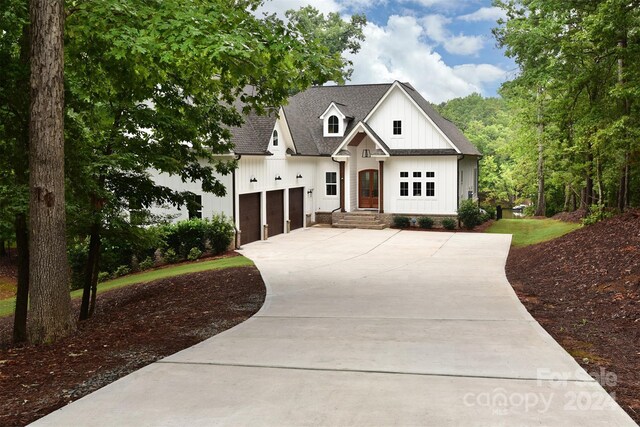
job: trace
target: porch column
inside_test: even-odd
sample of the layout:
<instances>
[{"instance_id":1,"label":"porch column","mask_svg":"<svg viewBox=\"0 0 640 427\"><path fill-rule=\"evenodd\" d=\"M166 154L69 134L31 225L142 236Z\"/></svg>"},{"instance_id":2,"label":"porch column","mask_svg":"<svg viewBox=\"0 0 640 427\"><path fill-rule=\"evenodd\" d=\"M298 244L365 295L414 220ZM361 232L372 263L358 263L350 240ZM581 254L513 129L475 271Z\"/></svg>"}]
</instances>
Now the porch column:
<instances>
[{"instance_id":1,"label":"porch column","mask_svg":"<svg viewBox=\"0 0 640 427\"><path fill-rule=\"evenodd\" d=\"M384 213L384 161L380 160L379 163L379 176L378 180L379 184L379 213Z\"/></svg>"},{"instance_id":2,"label":"porch column","mask_svg":"<svg viewBox=\"0 0 640 427\"><path fill-rule=\"evenodd\" d=\"M339 164L339 171L340 193L340 211L342 212L346 212L345 209L345 163L347 162L341 161Z\"/></svg>"}]
</instances>

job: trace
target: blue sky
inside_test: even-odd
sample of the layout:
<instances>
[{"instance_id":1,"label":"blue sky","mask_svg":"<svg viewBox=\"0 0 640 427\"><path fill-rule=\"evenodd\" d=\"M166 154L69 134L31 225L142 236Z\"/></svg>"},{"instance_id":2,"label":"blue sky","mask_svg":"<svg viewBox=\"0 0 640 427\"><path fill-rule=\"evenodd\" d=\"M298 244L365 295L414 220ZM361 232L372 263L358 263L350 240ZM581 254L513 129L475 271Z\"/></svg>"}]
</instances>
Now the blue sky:
<instances>
[{"instance_id":1,"label":"blue sky","mask_svg":"<svg viewBox=\"0 0 640 427\"><path fill-rule=\"evenodd\" d=\"M310 4L325 13L337 12L347 19L352 13L364 13L369 20L365 31L366 39L360 52L351 58L354 63L353 83L377 83L398 80L411 82L429 101L440 103L449 99L478 92L486 96L495 96L500 84L516 73L516 65L499 50L490 31L503 12L491 6L491 0L311 0L267 0L263 8L266 12L274 12L282 15L285 10Z\"/></svg>"}]
</instances>

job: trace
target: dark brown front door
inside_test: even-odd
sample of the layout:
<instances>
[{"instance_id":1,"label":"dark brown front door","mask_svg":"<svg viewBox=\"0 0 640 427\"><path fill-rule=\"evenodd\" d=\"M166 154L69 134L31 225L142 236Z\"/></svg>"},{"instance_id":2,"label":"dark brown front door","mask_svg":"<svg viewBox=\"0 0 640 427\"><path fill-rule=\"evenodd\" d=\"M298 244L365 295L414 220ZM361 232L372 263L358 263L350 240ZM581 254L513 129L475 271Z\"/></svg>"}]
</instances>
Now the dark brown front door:
<instances>
[{"instance_id":1,"label":"dark brown front door","mask_svg":"<svg viewBox=\"0 0 640 427\"><path fill-rule=\"evenodd\" d=\"M268 235L269 237L284 233L284 194L283 190L267 191L266 203L267 213Z\"/></svg>"},{"instance_id":2,"label":"dark brown front door","mask_svg":"<svg viewBox=\"0 0 640 427\"><path fill-rule=\"evenodd\" d=\"M378 208L378 192L379 194L378 185L378 170L372 169L368 170L359 171L359 208Z\"/></svg>"},{"instance_id":3,"label":"dark brown front door","mask_svg":"<svg viewBox=\"0 0 640 427\"><path fill-rule=\"evenodd\" d=\"M240 227L241 235L240 239L242 244L250 243L261 239L260 201L261 197L260 193L252 193L250 194L241 194L239 197L239 205Z\"/></svg>"},{"instance_id":4,"label":"dark brown front door","mask_svg":"<svg viewBox=\"0 0 640 427\"><path fill-rule=\"evenodd\" d=\"M303 196L303 187L293 188L289 189L289 211L290 229L293 230L303 227L304 213L303 205L304 201Z\"/></svg>"}]
</instances>

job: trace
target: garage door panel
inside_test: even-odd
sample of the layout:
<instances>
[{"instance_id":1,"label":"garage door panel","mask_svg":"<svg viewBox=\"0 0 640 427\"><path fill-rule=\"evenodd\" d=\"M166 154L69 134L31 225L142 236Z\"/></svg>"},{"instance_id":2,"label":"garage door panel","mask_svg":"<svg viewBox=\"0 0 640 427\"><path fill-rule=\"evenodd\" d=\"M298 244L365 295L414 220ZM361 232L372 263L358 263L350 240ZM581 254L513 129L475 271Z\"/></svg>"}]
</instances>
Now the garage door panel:
<instances>
[{"instance_id":1,"label":"garage door panel","mask_svg":"<svg viewBox=\"0 0 640 427\"><path fill-rule=\"evenodd\" d=\"M293 188L289 189L289 217L291 230L302 228L304 225L304 208L303 187Z\"/></svg>"},{"instance_id":2,"label":"garage door panel","mask_svg":"<svg viewBox=\"0 0 640 427\"><path fill-rule=\"evenodd\" d=\"M268 191L267 194L267 222L269 229L269 236L275 236L284 232L284 190Z\"/></svg>"},{"instance_id":3,"label":"garage door panel","mask_svg":"<svg viewBox=\"0 0 640 427\"><path fill-rule=\"evenodd\" d=\"M241 244L247 244L261 239L260 200L260 193L252 193L248 194L243 194L239 196L239 208L241 239Z\"/></svg>"}]
</instances>

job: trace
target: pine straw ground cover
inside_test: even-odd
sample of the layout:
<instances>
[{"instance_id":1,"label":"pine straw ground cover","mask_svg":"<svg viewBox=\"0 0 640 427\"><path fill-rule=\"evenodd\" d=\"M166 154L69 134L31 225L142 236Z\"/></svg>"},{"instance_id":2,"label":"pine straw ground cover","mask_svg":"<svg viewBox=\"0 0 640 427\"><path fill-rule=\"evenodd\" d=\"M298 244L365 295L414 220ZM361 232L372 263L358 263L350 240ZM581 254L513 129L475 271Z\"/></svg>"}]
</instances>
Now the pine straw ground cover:
<instances>
[{"instance_id":1,"label":"pine straw ground cover","mask_svg":"<svg viewBox=\"0 0 640 427\"><path fill-rule=\"evenodd\" d=\"M79 324L77 332L53 345L12 347L0 347L0 426L25 425L152 362L195 344L242 322L259 310L265 298L265 288L259 272L254 266L246 266L188 274L120 288L98 295L97 311L92 318ZM11 329L12 316L0 319L0 338L7 342ZM74 304L77 313L79 301L75 299Z\"/></svg>"},{"instance_id":2,"label":"pine straw ground cover","mask_svg":"<svg viewBox=\"0 0 640 427\"><path fill-rule=\"evenodd\" d=\"M604 372L615 374L615 379L603 385L636 422L640 421L640 212L636 210L578 230L551 241L530 246L511 249L506 268L509 280L523 303L536 320L592 375Z\"/></svg>"}]
</instances>

